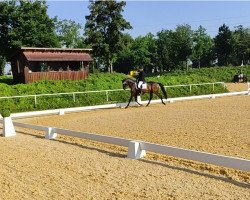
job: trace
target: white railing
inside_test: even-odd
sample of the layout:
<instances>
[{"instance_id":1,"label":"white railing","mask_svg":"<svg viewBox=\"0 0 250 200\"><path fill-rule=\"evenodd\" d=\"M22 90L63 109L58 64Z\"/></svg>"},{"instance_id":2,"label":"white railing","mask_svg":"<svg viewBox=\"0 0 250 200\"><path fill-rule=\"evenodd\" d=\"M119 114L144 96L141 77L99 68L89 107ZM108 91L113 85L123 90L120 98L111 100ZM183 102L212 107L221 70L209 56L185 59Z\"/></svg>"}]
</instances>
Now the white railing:
<instances>
[{"instance_id":1,"label":"white railing","mask_svg":"<svg viewBox=\"0 0 250 200\"><path fill-rule=\"evenodd\" d=\"M59 93L47 94L43 94L29 95L13 96L0 97L0 99L8 99L23 98L34 97L34 101L36 106L37 104L37 97L47 96L51 96L68 95L72 95L72 98L75 103L75 98L76 94L83 94L96 93L100 93L105 92L106 94L106 100L109 101L108 92L112 92L121 91L124 89L116 89L114 90L106 90L94 91L78 92Z\"/></svg>"},{"instance_id":2,"label":"white railing","mask_svg":"<svg viewBox=\"0 0 250 200\"><path fill-rule=\"evenodd\" d=\"M61 93L45 94L40 94L30 95L12 96L0 97L0 99L8 99L23 98L27 98L31 97L34 98L34 104L37 105L37 99L38 97L49 96L69 95L72 95L72 98L75 103L76 99L76 95L78 94L82 94L99 93L105 93L106 95L106 100L108 103L109 99L109 94L110 92L114 92L123 91L123 89L116 89L112 90L104 90L94 91L76 92ZM211 85L213 86L213 92L215 88L216 83L217 84L222 84L225 88L225 83L223 82L216 82L212 83L205 83L195 84L181 85L163 86L166 88L184 87L189 87L190 93L192 93L192 89L194 86Z\"/></svg>"},{"instance_id":3,"label":"white railing","mask_svg":"<svg viewBox=\"0 0 250 200\"><path fill-rule=\"evenodd\" d=\"M146 151L148 151L176 157L211 164L245 171L250 172L250 161L242 158L232 157L204 152L197 151L180 148L171 146L156 144L148 142L139 141L135 141L128 139L97 134L87 133L70 130L59 128L31 125L23 123L17 122L13 122L14 126L38 130L45 131L45 139L55 139L58 133L59 134L76 137L105 143L127 147L128 147L128 159L139 159L146 155Z\"/></svg>"},{"instance_id":4,"label":"white railing","mask_svg":"<svg viewBox=\"0 0 250 200\"><path fill-rule=\"evenodd\" d=\"M224 82L215 82L213 83L208 83L194 84L180 85L165 86L163 87L168 88L183 87L189 87L189 92L192 93L192 88L195 86L210 85L212 85L213 92L215 89L215 85L218 84L222 84L224 87L225 89L226 86Z\"/></svg>"}]
</instances>

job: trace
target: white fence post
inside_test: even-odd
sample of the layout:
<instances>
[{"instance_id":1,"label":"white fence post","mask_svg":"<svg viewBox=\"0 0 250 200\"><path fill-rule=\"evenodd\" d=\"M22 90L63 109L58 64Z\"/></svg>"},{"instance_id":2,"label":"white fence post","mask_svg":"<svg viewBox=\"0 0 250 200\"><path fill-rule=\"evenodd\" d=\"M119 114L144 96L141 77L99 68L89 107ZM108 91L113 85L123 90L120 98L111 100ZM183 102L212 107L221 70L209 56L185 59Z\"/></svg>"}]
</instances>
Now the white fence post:
<instances>
[{"instance_id":1,"label":"white fence post","mask_svg":"<svg viewBox=\"0 0 250 200\"><path fill-rule=\"evenodd\" d=\"M3 136L6 137L15 136L16 134L15 130L11 117L4 117L3 120Z\"/></svg>"},{"instance_id":2,"label":"white fence post","mask_svg":"<svg viewBox=\"0 0 250 200\"><path fill-rule=\"evenodd\" d=\"M59 115L64 115L65 113L66 112L62 109L59 110Z\"/></svg>"},{"instance_id":3,"label":"white fence post","mask_svg":"<svg viewBox=\"0 0 250 200\"><path fill-rule=\"evenodd\" d=\"M146 155L146 151L144 150L142 150L141 145L141 143L137 141L130 141L129 144L128 150L128 154L127 158L132 159L139 159Z\"/></svg>"},{"instance_id":4,"label":"white fence post","mask_svg":"<svg viewBox=\"0 0 250 200\"><path fill-rule=\"evenodd\" d=\"M106 100L109 101L108 91L106 91Z\"/></svg>"},{"instance_id":5,"label":"white fence post","mask_svg":"<svg viewBox=\"0 0 250 200\"><path fill-rule=\"evenodd\" d=\"M57 137L57 133L54 132L53 128L49 127L48 126L47 132L45 136L45 139L55 139Z\"/></svg>"}]
</instances>

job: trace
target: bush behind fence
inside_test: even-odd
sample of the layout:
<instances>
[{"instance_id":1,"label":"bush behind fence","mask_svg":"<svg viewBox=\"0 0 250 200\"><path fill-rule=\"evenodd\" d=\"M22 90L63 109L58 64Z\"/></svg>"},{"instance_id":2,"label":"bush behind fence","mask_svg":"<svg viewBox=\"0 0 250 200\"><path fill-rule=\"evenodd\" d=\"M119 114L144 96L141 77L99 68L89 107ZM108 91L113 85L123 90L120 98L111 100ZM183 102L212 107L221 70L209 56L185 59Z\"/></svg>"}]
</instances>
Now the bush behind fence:
<instances>
[{"instance_id":1,"label":"bush behind fence","mask_svg":"<svg viewBox=\"0 0 250 200\"><path fill-rule=\"evenodd\" d=\"M74 107L88 106L97 105L117 103L127 102L130 97L130 90L121 90L107 91L94 91L83 93L74 93L50 95L44 96L40 95L26 96L4 99L0 99L0 104L1 108L7 109L12 112L21 112L41 110L54 109ZM166 87L168 98L180 97L198 95L208 94L221 93L227 92L227 90L221 82L220 84L192 85L191 89L189 85L180 87ZM142 95L142 100L149 100L149 94ZM158 99L155 95L153 99Z\"/></svg>"}]
</instances>

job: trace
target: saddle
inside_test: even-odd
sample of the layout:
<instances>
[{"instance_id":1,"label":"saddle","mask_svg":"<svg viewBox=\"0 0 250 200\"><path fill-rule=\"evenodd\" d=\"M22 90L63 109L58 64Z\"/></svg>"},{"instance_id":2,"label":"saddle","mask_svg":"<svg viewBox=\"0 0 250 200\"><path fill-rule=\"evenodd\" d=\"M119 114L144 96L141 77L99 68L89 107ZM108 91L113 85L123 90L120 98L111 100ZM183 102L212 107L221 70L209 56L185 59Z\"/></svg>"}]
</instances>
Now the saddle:
<instances>
[{"instance_id":1,"label":"saddle","mask_svg":"<svg viewBox=\"0 0 250 200\"><path fill-rule=\"evenodd\" d=\"M141 87L143 88L141 89L147 89L147 83L145 83L147 82L143 83Z\"/></svg>"},{"instance_id":2,"label":"saddle","mask_svg":"<svg viewBox=\"0 0 250 200\"><path fill-rule=\"evenodd\" d=\"M143 90L147 89L147 83L146 82L141 85L141 89ZM137 83L135 83L136 90L137 89L139 89L137 85Z\"/></svg>"}]
</instances>

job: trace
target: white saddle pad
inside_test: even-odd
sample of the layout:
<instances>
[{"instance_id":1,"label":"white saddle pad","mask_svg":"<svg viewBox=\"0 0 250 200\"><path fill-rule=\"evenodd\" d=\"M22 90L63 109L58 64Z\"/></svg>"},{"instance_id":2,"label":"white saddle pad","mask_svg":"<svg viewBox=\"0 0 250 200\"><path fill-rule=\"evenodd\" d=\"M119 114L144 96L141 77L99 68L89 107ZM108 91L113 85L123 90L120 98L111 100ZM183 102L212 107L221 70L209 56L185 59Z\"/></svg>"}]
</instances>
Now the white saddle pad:
<instances>
[{"instance_id":1,"label":"white saddle pad","mask_svg":"<svg viewBox=\"0 0 250 200\"><path fill-rule=\"evenodd\" d=\"M142 84L142 89L147 89L147 83L143 83L145 84Z\"/></svg>"}]
</instances>

